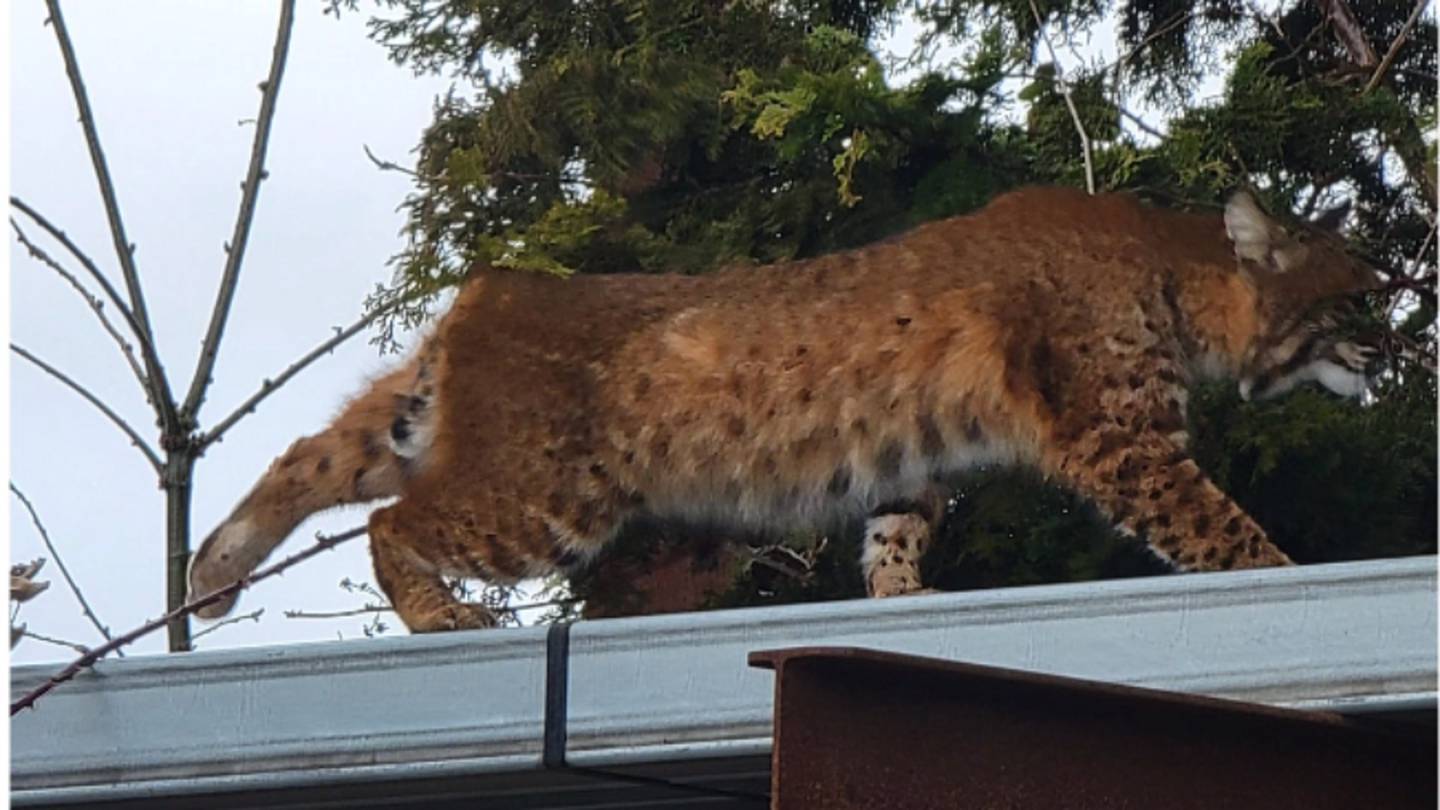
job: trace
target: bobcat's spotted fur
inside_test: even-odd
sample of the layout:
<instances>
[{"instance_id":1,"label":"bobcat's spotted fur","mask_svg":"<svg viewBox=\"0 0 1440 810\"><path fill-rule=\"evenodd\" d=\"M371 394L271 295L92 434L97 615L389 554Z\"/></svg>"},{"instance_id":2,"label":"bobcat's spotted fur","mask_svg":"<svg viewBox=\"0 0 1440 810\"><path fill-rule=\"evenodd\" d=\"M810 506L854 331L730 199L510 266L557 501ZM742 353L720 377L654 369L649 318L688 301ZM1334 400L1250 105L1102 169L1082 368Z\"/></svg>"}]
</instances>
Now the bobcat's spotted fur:
<instances>
[{"instance_id":1,"label":"bobcat's spotted fur","mask_svg":"<svg viewBox=\"0 0 1440 810\"><path fill-rule=\"evenodd\" d=\"M811 526L853 515L871 514L863 560L871 592L883 595L919 590L918 564L943 501L934 481L983 461L1028 463L1092 499L1105 514L1181 569L1225 569L1289 563L1259 525L1211 482L1186 453L1186 385L1200 375L1235 375L1245 396L1270 396L1312 379L1346 395L1362 391L1374 348L1332 327L1353 296L1377 285L1373 271L1346 255L1338 239L1316 228L1287 231L1266 217L1247 195L1236 195L1222 216L1155 210L1125 195L1090 196L1058 188L1009 193L975 214L929 224L867 248L769 267L729 269L706 276L624 275L560 278L479 270L412 362L371 385L322 433L296 441L198 551L191 570L191 590L206 593L254 569L307 515L327 507L399 495L398 502L372 513L369 526L377 579L412 632L486 626L495 618L481 606L456 602L442 575L513 581L583 562L598 552L628 518L644 513L757 527Z\"/></svg>"}]
</instances>

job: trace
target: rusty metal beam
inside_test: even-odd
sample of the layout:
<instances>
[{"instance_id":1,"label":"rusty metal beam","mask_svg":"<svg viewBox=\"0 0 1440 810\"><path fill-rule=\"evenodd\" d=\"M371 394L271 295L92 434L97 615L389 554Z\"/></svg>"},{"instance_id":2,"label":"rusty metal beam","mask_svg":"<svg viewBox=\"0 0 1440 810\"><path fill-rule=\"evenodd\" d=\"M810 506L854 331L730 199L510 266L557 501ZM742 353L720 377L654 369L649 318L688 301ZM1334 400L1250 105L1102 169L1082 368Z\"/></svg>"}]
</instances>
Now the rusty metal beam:
<instances>
[{"instance_id":1,"label":"rusty metal beam","mask_svg":"<svg viewBox=\"0 0 1440 810\"><path fill-rule=\"evenodd\" d=\"M1328 808L1434 808L1436 804L1436 744L1434 723L1406 729L1377 728L1332 714L1301 711L852 648L810 647L752 653L750 664L776 670L772 795L775 810L950 808L1249 808L1322 810Z\"/></svg>"}]
</instances>

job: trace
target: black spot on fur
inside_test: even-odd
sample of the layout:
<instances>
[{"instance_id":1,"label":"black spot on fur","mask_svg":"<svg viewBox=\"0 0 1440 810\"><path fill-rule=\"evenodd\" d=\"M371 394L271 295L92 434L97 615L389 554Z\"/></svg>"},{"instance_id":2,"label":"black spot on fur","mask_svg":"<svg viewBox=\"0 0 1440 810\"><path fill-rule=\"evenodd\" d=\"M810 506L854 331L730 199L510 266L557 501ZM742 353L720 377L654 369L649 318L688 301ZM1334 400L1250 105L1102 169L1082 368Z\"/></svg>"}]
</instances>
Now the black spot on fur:
<instances>
[{"instance_id":1,"label":"black spot on fur","mask_svg":"<svg viewBox=\"0 0 1440 810\"><path fill-rule=\"evenodd\" d=\"M827 493L837 496L842 496L848 493L852 480L852 473L850 468L847 464L843 464L835 469L826 485L826 489Z\"/></svg>"},{"instance_id":2,"label":"black spot on fur","mask_svg":"<svg viewBox=\"0 0 1440 810\"><path fill-rule=\"evenodd\" d=\"M1211 526L1211 518L1207 515L1202 514L1195 519L1193 526L1194 534L1201 535L1205 535L1209 530ZM1207 559L1211 558L1207 555Z\"/></svg>"},{"instance_id":3,"label":"black spot on fur","mask_svg":"<svg viewBox=\"0 0 1440 810\"><path fill-rule=\"evenodd\" d=\"M902 329L909 325L912 321L912 319L908 317L897 317L894 322Z\"/></svg>"},{"instance_id":4,"label":"black spot on fur","mask_svg":"<svg viewBox=\"0 0 1440 810\"><path fill-rule=\"evenodd\" d=\"M900 444L894 440L888 440L881 448L876 458L875 463L878 474L883 477L893 477L898 476L904 452Z\"/></svg>"},{"instance_id":5,"label":"black spot on fur","mask_svg":"<svg viewBox=\"0 0 1440 810\"><path fill-rule=\"evenodd\" d=\"M1225 534L1232 536L1239 534L1241 530L1242 524L1241 519L1237 516L1228 520L1224 527Z\"/></svg>"},{"instance_id":6,"label":"black spot on fur","mask_svg":"<svg viewBox=\"0 0 1440 810\"><path fill-rule=\"evenodd\" d=\"M332 464L331 458L328 456L323 456L318 462L316 466L316 473L322 475L328 472Z\"/></svg>"},{"instance_id":7,"label":"black spot on fur","mask_svg":"<svg viewBox=\"0 0 1440 810\"><path fill-rule=\"evenodd\" d=\"M367 431L362 436L362 453L364 458L368 460L373 460L378 458L381 454L382 450L374 435Z\"/></svg>"},{"instance_id":8,"label":"black spot on fur","mask_svg":"<svg viewBox=\"0 0 1440 810\"><path fill-rule=\"evenodd\" d=\"M923 414L918 417L917 422L921 437L921 451L924 456L933 458L942 454L944 450L944 441L939 427L931 416L927 414Z\"/></svg>"}]
</instances>

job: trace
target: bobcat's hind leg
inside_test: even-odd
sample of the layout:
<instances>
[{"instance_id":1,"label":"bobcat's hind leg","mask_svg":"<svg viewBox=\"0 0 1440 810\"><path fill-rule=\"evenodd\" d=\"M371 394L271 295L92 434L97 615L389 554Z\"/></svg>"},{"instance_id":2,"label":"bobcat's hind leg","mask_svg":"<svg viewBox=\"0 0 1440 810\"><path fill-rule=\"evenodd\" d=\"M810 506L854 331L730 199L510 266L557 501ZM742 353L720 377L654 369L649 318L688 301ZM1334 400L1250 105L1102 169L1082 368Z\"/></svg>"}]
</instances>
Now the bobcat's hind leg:
<instances>
[{"instance_id":1,"label":"bobcat's hind leg","mask_svg":"<svg viewBox=\"0 0 1440 810\"><path fill-rule=\"evenodd\" d=\"M418 541L417 526L405 520L407 511L413 515L415 510L405 510L403 502L372 513L369 523L372 555L378 583L411 633L490 628L498 624L497 616L482 604L460 602L441 576L443 564Z\"/></svg>"},{"instance_id":2,"label":"bobcat's hind leg","mask_svg":"<svg viewBox=\"0 0 1440 810\"><path fill-rule=\"evenodd\" d=\"M882 505L873 511L866 522L861 555L861 561L868 597L886 597L934 592L922 587L920 563L944 514L948 491L934 486L917 499Z\"/></svg>"}]
</instances>

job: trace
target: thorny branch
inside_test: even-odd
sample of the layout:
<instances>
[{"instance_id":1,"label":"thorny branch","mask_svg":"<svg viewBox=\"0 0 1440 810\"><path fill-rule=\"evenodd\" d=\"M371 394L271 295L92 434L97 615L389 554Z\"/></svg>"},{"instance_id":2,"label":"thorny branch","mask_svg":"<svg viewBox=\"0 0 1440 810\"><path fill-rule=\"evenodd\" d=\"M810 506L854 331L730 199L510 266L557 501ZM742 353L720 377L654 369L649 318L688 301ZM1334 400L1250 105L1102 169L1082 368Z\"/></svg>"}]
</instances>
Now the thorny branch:
<instances>
[{"instance_id":1,"label":"thorny branch","mask_svg":"<svg viewBox=\"0 0 1440 810\"><path fill-rule=\"evenodd\" d=\"M226 586L189 601L179 607L84 654L10 705L11 717L26 708L32 707L39 698L93 665L107 655L165 626L173 620L190 615L196 610L222 600L270 577L274 576L307 559L348 540L366 534L365 527L358 527L329 537L318 535L315 544L272 565L254 572Z\"/></svg>"},{"instance_id":2,"label":"thorny branch","mask_svg":"<svg viewBox=\"0 0 1440 810\"><path fill-rule=\"evenodd\" d=\"M157 474L161 474L163 467L161 460L140 435L112 409L87 389L60 371L18 345L11 343L10 347L12 351L41 369L76 392L98 409L130 438L131 442L143 453Z\"/></svg>"},{"instance_id":3,"label":"thorny branch","mask_svg":"<svg viewBox=\"0 0 1440 810\"><path fill-rule=\"evenodd\" d=\"M134 260L134 245L128 240L104 153L100 143L95 119L81 75L71 39L57 0L46 0L50 23L54 29L65 65L104 205L114 245L128 292L137 340L140 344L151 389L151 398L166 434L178 434L180 426L169 385L158 357L153 330L150 325L139 275Z\"/></svg>"},{"instance_id":4,"label":"thorny branch","mask_svg":"<svg viewBox=\"0 0 1440 810\"><path fill-rule=\"evenodd\" d=\"M1030 7L1037 25L1037 30L1049 53L1055 68L1055 78L1080 139L1085 170L1087 191L1091 196L1096 193L1091 152L1091 143L1075 105L1069 85L1064 81L1058 56L1045 30L1044 22L1034 0L1030 0Z\"/></svg>"},{"instance_id":5,"label":"thorny branch","mask_svg":"<svg viewBox=\"0 0 1440 810\"><path fill-rule=\"evenodd\" d=\"M10 492L20 500L26 509L45 546L80 605L84 614L107 641L111 639L109 628L101 622L85 598L82 591L71 575L58 552L31 501L12 481L9 485ZM122 657L124 652L117 651Z\"/></svg>"},{"instance_id":6,"label":"thorny branch","mask_svg":"<svg viewBox=\"0 0 1440 810\"><path fill-rule=\"evenodd\" d=\"M394 612L393 606L367 603L361 607L335 611L319 611L287 610L283 612L284 618L299 619L327 619L344 618L375 613ZM566 598L518 605L509 605L496 609L502 612L515 612L527 610L571 605L581 600L577 598Z\"/></svg>"},{"instance_id":7,"label":"thorny branch","mask_svg":"<svg viewBox=\"0 0 1440 810\"><path fill-rule=\"evenodd\" d=\"M51 268L67 282L81 295L100 321L104 329L114 340L120 348L124 357L148 398L150 391L148 381L135 355L133 346L111 322L104 312L104 303L80 282L78 278L31 241L12 216L10 222L19 242L26 248L31 256Z\"/></svg>"},{"instance_id":8,"label":"thorny branch","mask_svg":"<svg viewBox=\"0 0 1440 810\"><path fill-rule=\"evenodd\" d=\"M227 257L210 322L188 393L180 410L182 421L193 423L202 403L211 379L225 325L230 312L261 183L267 176L264 164L281 81L285 66L294 19L295 0L283 0L279 25L274 47L269 75L261 85L262 99L240 206L231 240L226 245Z\"/></svg>"}]
</instances>

